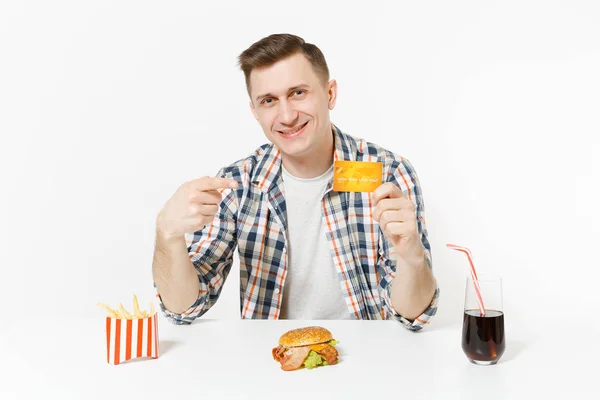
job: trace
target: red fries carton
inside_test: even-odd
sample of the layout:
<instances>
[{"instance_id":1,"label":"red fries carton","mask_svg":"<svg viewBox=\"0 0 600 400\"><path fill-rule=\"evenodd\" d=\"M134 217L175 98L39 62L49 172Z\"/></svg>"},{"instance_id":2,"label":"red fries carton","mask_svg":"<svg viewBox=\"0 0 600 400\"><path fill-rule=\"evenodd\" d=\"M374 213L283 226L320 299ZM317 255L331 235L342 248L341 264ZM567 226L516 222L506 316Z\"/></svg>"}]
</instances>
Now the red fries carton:
<instances>
[{"instance_id":1,"label":"red fries carton","mask_svg":"<svg viewBox=\"0 0 600 400\"><path fill-rule=\"evenodd\" d=\"M129 319L106 317L106 339L107 361L109 364L116 365L132 359L144 357L159 358L158 315L155 313L147 318L139 318Z\"/></svg>"}]
</instances>

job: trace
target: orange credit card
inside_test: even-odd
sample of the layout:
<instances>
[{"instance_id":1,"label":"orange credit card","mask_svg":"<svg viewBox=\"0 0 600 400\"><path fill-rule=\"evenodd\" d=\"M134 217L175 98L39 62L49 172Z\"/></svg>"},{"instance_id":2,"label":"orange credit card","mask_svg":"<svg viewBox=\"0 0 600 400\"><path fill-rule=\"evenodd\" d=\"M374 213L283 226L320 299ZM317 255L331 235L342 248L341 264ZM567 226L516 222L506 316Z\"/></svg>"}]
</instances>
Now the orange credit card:
<instances>
[{"instance_id":1,"label":"orange credit card","mask_svg":"<svg viewBox=\"0 0 600 400\"><path fill-rule=\"evenodd\" d=\"M334 161L334 175L333 190L340 192L372 192L382 184L382 163L378 162L337 161Z\"/></svg>"}]
</instances>

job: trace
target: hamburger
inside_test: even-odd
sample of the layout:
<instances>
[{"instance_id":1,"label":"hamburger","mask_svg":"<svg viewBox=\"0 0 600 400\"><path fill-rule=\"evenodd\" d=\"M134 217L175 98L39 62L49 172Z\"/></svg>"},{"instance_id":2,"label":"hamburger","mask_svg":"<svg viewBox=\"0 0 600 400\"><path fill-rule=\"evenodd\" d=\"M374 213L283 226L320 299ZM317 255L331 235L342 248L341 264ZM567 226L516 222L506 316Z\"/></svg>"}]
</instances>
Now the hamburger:
<instances>
[{"instance_id":1,"label":"hamburger","mask_svg":"<svg viewBox=\"0 0 600 400\"><path fill-rule=\"evenodd\" d=\"M281 369L285 371L290 371L302 368L302 367L310 369L319 366L335 365L338 361L338 353L335 347L339 341L333 339L331 332L324 328L317 326L309 326L288 331L280 337L278 347L273 348L272 353L273 357L276 361L281 363Z\"/></svg>"}]
</instances>

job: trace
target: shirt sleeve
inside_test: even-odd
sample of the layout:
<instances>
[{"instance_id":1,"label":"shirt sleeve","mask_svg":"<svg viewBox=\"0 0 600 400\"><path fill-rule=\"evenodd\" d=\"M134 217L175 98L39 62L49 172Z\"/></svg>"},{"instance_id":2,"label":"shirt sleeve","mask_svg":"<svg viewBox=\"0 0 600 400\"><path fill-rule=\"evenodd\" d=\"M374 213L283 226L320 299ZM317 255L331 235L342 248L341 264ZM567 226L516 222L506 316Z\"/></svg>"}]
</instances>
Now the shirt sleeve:
<instances>
[{"instance_id":1,"label":"shirt sleeve","mask_svg":"<svg viewBox=\"0 0 600 400\"><path fill-rule=\"evenodd\" d=\"M379 230L379 254L378 267L380 275L380 297L382 300L382 305L387 315L403 324L408 329L414 331L420 330L426 325L437 312L437 305L439 297L439 287L436 281L436 289L428 307L423 313L413 320L409 320L396 312L391 303L391 287L396 271L396 258L392 247L381 230ZM425 255L429 268L432 268L431 247L428 238L428 234L424 214L424 204L421 189L417 175L409 161L404 158L388 177L387 181L394 183L412 200L415 205L417 217L417 225L421 243L423 247Z\"/></svg>"},{"instance_id":2,"label":"shirt sleeve","mask_svg":"<svg viewBox=\"0 0 600 400\"><path fill-rule=\"evenodd\" d=\"M197 318L206 313L216 302L219 297L225 281L230 271L233 261L233 255L237 244L236 229L236 221L237 201L236 190L226 188L223 192L223 199L219 205L219 210L212 222L193 234L186 234L186 242L188 246L188 254L196 270L200 285L198 296L194 304L181 314L175 313L166 309L159 294L157 293L158 303L167 320L178 325L189 325ZM225 176L222 169L217 176ZM241 182L238 182L238 191L241 187ZM235 177L227 176L234 179Z\"/></svg>"}]
</instances>

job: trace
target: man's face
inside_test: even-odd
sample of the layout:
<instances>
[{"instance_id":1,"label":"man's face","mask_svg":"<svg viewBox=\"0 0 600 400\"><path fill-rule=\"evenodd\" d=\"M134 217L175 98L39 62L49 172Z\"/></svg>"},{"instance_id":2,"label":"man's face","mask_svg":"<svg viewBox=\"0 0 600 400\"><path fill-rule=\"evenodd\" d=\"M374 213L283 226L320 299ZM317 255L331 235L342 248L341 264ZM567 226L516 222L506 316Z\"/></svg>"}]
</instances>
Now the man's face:
<instances>
[{"instance_id":1,"label":"man's face","mask_svg":"<svg viewBox=\"0 0 600 400\"><path fill-rule=\"evenodd\" d=\"M281 150L283 154L292 157L301 157L309 155L318 150L330 139L326 136L331 134L329 112L335 105L337 86L334 80L326 83L317 75L309 61L301 54L295 54L268 67L254 70L250 74L251 100L251 107L254 115L259 122L268 139Z\"/></svg>"}]
</instances>

